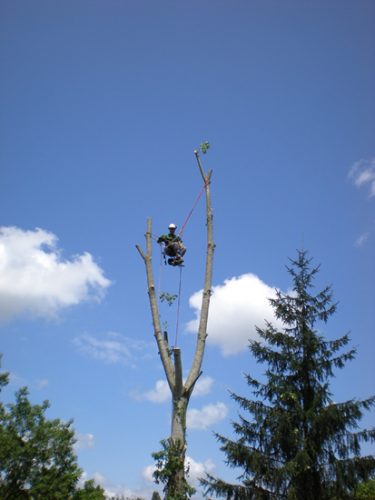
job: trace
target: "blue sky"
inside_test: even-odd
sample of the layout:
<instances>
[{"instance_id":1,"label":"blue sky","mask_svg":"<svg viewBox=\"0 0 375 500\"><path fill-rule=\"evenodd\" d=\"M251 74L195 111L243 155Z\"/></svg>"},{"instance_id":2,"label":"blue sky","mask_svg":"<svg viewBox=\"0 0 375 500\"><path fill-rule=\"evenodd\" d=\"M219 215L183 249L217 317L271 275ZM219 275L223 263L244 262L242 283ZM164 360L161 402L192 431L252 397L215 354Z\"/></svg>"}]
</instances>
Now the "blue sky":
<instances>
[{"instance_id":1,"label":"blue sky","mask_svg":"<svg viewBox=\"0 0 375 500\"><path fill-rule=\"evenodd\" d=\"M192 476L208 470L230 480L235 473L225 467L212 431L229 435L238 411L229 398L228 389L248 395L242 372L261 373L246 350L247 340L270 314L266 298L272 296L274 286L286 291L290 283L285 267L298 248L306 248L321 267L316 288L332 284L340 308L323 331L331 339L349 332L358 355L331 383L335 399L363 398L375 393L374 375L375 123L375 3L370 0L201 1L39 0L2 0L0 8L0 214L0 333L3 368L11 373L11 384L3 396L9 401L17 387L28 385L33 403L51 400L50 417L73 418L78 438L78 459L87 476L97 478L109 492L149 496L154 487L149 481L152 452L160 449L159 440L168 436L170 406L152 332L143 264L134 246L143 243L147 217L152 217L154 234L161 234L171 221L181 227L202 185L192 150L207 139L212 147L202 159L206 169L213 168L212 197L215 239L214 287L207 347L201 383L190 405L188 437ZM188 249L183 273L179 341L186 373L196 341L191 331L196 315L196 296L203 284L205 245L204 204L200 202L186 228L183 238ZM154 271L163 291L177 292L178 270L161 266L158 247L154 245ZM174 332L176 309L164 307L161 313ZM373 424L373 412L363 422Z\"/></svg>"}]
</instances>

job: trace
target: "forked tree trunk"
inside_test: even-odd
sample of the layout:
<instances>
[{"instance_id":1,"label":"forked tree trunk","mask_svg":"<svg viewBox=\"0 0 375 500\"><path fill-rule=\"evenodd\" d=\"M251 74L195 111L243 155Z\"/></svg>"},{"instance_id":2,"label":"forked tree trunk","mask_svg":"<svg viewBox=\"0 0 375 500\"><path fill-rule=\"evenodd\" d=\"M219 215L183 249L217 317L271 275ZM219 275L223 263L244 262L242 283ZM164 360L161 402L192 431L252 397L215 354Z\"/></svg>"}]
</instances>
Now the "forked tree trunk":
<instances>
[{"instance_id":1,"label":"forked tree trunk","mask_svg":"<svg viewBox=\"0 0 375 500\"><path fill-rule=\"evenodd\" d=\"M213 256L214 252L213 233L213 216L211 207L210 190L211 170L206 175L202 167L198 151L194 151L203 180L205 184L207 229L207 246L205 271L201 310L195 352L188 376L183 384L181 352L176 346L171 351L167 340L164 336L161 328L158 307L158 298L156 294L153 276L152 265L152 222L149 218L147 222L146 241L146 253L137 244L136 246L145 264L150 304L154 333L165 374L172 396L171 442L179 449L179 461L182 465L173 481L175 490L173 494L177 496L182 496L185 480L185 473L184 464L186 448L186 415L190 397L194 389L195 384L202 372L201 371L207 334L207 327L212 281ZM171 352L174 356L172 361Z\"/></svg>"}]
</instances>

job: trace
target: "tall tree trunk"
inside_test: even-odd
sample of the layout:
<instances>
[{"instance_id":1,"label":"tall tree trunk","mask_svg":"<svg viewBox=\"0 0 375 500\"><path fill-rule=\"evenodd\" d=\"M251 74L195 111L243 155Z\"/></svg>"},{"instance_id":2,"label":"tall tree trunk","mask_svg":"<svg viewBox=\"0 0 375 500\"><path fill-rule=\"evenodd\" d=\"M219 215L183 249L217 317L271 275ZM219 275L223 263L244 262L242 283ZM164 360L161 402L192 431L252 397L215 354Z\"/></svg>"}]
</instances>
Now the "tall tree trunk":
<instances>
[{"instance_id":1,"label":"tall tree trunk","mask_svg":"<svg viewBox=\"0 0 375 500\"><path fill-rule=\"evenodd\" d=\"M178 463L181 465L176 469L175 476L172 480L172 488L177 490L179 494L183 491L186 483L185 472L186 436L186 421L187 411L190 395L185 392L182 382L181 352L179 348L173 348L174 361L174 365L176 377L176 383L172 395L171 439L171 445L174 450L178 450L179 454Z\"/></svg>"},{"instance_id":2,"label":"tall tree trunk","mask_svg":"<svg viewBox=\"0 0 375 500\"><path fill-rule=\"evenodd\" d=\"M189 401L195 385L202 372L201 371L207 334L207 327L212 281L213 256L215 246L213 240L213 215L211 205L210 192L211 170L206 176L201 163L198 151L194 151L200 172L204 182L206 198L207 252L201 310L194 357L187 379L183 384L181 350L175 346L172 351L173 355L173 363L171 357L171 351L168 345L168 341L162 333L158 308L158 301L155 290L152 268L152 222L149 218L147 222L146 241L146 252L143 252L139 245L135 245L145 263L148 288L148 292L153 323L154 334L166 377L172 396L172 410L170 443L174 448L179 450L179 461L182 465L177 471L173 480L174 491L168 492L179 498L183 498L186 482L184 465L186 449L186 417Z\"/></svg>"}]
</instances>

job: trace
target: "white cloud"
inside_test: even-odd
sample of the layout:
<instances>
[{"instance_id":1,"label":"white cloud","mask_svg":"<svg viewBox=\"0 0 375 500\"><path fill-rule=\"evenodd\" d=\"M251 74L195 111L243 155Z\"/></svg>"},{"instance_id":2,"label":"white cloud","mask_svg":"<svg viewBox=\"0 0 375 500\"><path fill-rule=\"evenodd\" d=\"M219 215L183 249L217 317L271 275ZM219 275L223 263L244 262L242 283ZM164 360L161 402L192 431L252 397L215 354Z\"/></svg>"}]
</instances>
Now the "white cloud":
<instances>
[{"instance_id":1,"label":"white cloud","mask_svg":"<svg viewBox=\"0 0 375 500\"><path fill-rule=\"evenodd\" d=\"M95 439L93 434L89 433L86 434L77 434L76 437L77 442L76 440L75 446L74 446L76 450L89 449L93 448L95 444Z\"/></svg>"},{"instance_id":2,"label":"white cloud","mask_svg":"<svg viewBox=\"0 0 375 500\"><path fill-rule=\"evenodd\" d=\"M131 395L134 399L141 400L145 400L150 401L156 403L163 403L171 399L171 395L170 390L168 384L166 380L157 380L154 389L142 393L134 391ZM204 376L198 379L193 392L192 397L198 397L203 396L209 393L211 389L212 385L214 381L211 377Z\"/></svg>"},{"instance_id":3,"label":"white cloud","mask_svg":"<svg viewBox=\"0 0 375 500\"><path fill-rule=\"evenodd\" d=\"M202 429L204 430L216 423L226 418L228 413L228 409L224 403L220 402L215 404L211 404L204 406L201 410L195 409L189 409L187 412L187 428L192 429Z\"/></svg>"},{"instance_id":4,"label":"white cloud","mask_svg":"<svg viewBox=\"0 0 375 500\"><path fill-rule=\"evenodd\" d=\"M76 305L83 301L94 299L99 300L110 283L99 266L94 262L92 256L88 253L76 256L69 260L63 260L57 245L57 239L55 235L42 229L24 230L14 227L0 227L0 321L4 321L23 314L47 318L56 316L59 311L70 306Z\"/></svg>"},{"instance_id":5,"label":"white cloud","mask_svg":"<svg viewBox=\"0 0 375 500\"><path fill-rule=\"evenodd\" d=\"M153 464L144 468L141 472L141 482L138 488L134 489L130 489L124 485L116 485L111 482L102 474L97 472L90 476L98 484L105 490L106 497L110 499L119 498L135 499L140 498L151 498L153 492L158 490L162 498L161 485L155 485L153 477L153 473L157 467ZM187 478L189 483L193 485L197 489L197 493L193 497L194 499L203 500L203 496L199 491L200 484L198 479L205 476L205 473L212 473L216 467L210 458L202 462L198 462L186 455L185 463L189 470ZM81 476L79 483L80 487L83 487L84 481L89 480L89 476L85 471Z\"/></svg>"},{"instance_id":6,"label":"white cloud","mask_svg":"<svg viewBox=\"0 0 375 500\"><path fill-rule=\"evenodd\" d=\"M358 161L353 164L349 171L348 176L353 182L356 187L361 187L365 185L368 185L370 193L370 197L375 196L375 157L370 159L363 159Z\"/></svg>"},{"instance_id":7,"label":"white cloud","mask_svg":"<svg viewBox=\"0 0 375 500\"><path fill-rule=\"evenodd\" d=\"M206 473L212 474L215 467L214 463L209 459L202 462L197 462L193 459L187 455L185 462L189 469L188 481L192 483L196 487L200 486L199 479L204 477Z\"/></svg>"},{"instance_id":8,"label":"white cloud","mask_svg":"<svg viewBox=\"0 0 375 500\"><path fill-rule=\"evenodd\" d=\"M40 379L37 379L36 384L36 385L38 389L43 389L49 385L49 383L48 379L44 378Z\"/></svg>"},{"instance_id":9,"label":"white cloud","mask_svg":"<svg viewBox=\"0 0 375 500\"><path fill-rule=\"evenodd\" d=\"M23 386L28 385L28 381L26 379L15 372L9 372L9 384L12 386L20 387Z\"/></svg>"},{"instance_id":10,"label":"white cloud","mask_svg":"<svg viewBox=\"0 0 375 500\"><path fill-rule=\"evenodd\" d=\"M214 382L214 379L208 376L203 376L198 379L198 380L195 385L194 390L192 394L192 397L198 397L206 395L210 393L212 386Z\"/></svg>"},{"instance_id":11,"label":"white cloud","mask_svg":"<svg viewBox=\"0 0 375 500\"><path fill-rule=\"evenodd\" d=\"M196 487L200 487L199 478L205 477L205 473L212 473L215 467L214 463L209 459L202 462L197 462L192 457L186 456L185 460L185 464L189 471L187 478L189 483ZM153 482L153 474L156 469L155 465L149 465L144 469L142 473L143 479L150 483Z\"/></svg>"},{"instance_id":12,"label":"white cloud","mask_svg":"<svg viewBox=\"0 0 375 500\"><path fill-rule=\"evenodd\" d=\"M219 346L224 356L236 354L248 346L248 339L257 337L255 326L263 327L265 319L278 323L274 315L268 299L275 297L275 290L263 282L253 274L249 273L240 276L225 280L223 285L213 286L213 294L211 298L208 325L208 333L207 342ZM189 332L196 332L198 328L198 320L201 306L202 290L190 296L190 306L195 310L196 318L188 323L187 328Z\"/></svg>"},{"instance_id":13,"label":"white cloud","mask_svg":"<svg viewBox=\"0 0 375 500\"><path fill-rule=\"evenodd\" d=\"M102 486L106 483L107 479L106 480L105 476L98 472L97 472L93 474L93 478L95 482Z\"/></svg>"},{"instance_id":14,"label":"white cloud","mask_svg":"<svg viewBox=\"0 0 375 500\"><path fill-rule=\"evenodd\" d=\"M163 403L170 400L171 396L170 390L168 384L166 380L157 380L154 389L147 391L143 393L133 394L136 399L141 400L145 400L150 401L156 403Z\"/></svg>"},{"instance_id":15,"label":"white cloud","mask_svg":"<svg viewBox=\"0 0 375 500\"><path fill-rule=\"evenodd\" d=\"M355 246L360 248L361 247L365 244L368 239L370 235L370 233L368 232L366 232L364 233L358 237L355 243Z\"/></svg>"},{"instance_id":16,"label":"white cloud","mask_svg":"<svg viewBox=\"0 0 375 500\"><path fill-rule=\"evenodd\" d=\"M134 366L139 357L144 359L149 357L150 343L145 342L132 339L115 332L109 332L104 335L104 338L100 339L88 334L84 334L74 339L73 341L79 351L87 355L92 358L106 363L113 364L121 363L127 366Z\"/></svg>"},{"instance_id":17,"label":"white cloud","mask_svg":"<svg viewBox=\"0 0 375 500\"><path fill-rule=\"evenodd\" d=\"M116 485L109 481L103 474L97 472L92 475L92 479L104 489L106 498L111 499L121 498L132 499L136 500L138 498L151 498L152 494L156 487L148 488L139 488L135 490L130 489L125 486L121 485ZM80 483L83 487L83 482L88 479L88 475L84 473L81 478ZM149 482L153 481L151 479Z\"/></svg>"},{"instance_id":18,"label":"white cloud","mask_svg":"<svg viewBox=\"0 0 375 500\"><path fill-rule=\"evenodd\" d=\"M42 390L46 388L49 384L49 380L47 378L43 378L31 380L29 380L15 372L9 372L9 384L13 387L17 388L25 386L32 387L38 390Z\"/></svg>"},{"instance_id":19,"label":"white cloud","mask_svg":"<svg viewBox=\"0 0 375 500\"><path fill-rule=\"evenodd\" d=\"M143 469L142 474L143 479L149 482L153 482L153 473L155 472L156 468L156 466L154 465L149 465Z\"/></svg>"}]
</instances>

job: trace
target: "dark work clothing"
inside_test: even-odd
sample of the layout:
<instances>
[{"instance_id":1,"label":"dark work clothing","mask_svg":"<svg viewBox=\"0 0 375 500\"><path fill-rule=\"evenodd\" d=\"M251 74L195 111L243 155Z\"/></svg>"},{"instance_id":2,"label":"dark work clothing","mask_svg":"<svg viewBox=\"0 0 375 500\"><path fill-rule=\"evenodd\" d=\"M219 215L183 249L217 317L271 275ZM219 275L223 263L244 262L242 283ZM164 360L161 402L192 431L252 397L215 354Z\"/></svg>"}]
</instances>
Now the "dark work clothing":
<instances>
[{"instance_id":1,"label":"dark work clothing","mask_svg":"<svg viewBox=\"0 0 375 500\"><path fill-rule=\"evenodd\" d=\"M173 233L170 233L166 235L162 235L158 238L157 243L164 243L165 246L164 249L165 254L171 257L175 257L177 256L182 257L186 253L186 249L183 244L181 238Z\"/></svg>"},{"instance_id":2,"label":"dark work clothing","mask_svg":"<svg viewBox=\"0 0 375 500\"><path fill-rule=\"evenodd\" d=\"M182 242L181 238L173 233L170 232L170 233L166 235L162 235L158 238L157 243L159 243L163 242L166 244L170 243L171 242Z\"/></svg>"}]
</instances>

